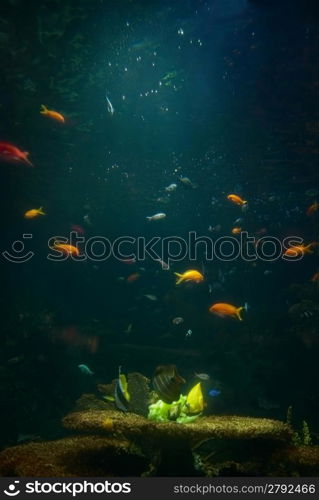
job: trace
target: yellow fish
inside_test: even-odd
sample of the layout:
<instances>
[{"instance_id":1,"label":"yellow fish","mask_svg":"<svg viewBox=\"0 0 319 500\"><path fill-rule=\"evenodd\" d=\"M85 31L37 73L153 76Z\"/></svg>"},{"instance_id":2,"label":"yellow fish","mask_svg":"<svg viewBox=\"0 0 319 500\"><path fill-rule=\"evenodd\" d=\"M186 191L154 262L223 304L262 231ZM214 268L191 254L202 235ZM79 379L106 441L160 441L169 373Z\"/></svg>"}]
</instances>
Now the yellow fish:
<instances>
[{"instance_id":1,"label":"yellow fish","mask_svg":"<svg viewBox=\"0 0 319 500\"><path fill-rule=\"evenodd\" d=\"M43 207L38 208L40 209L31 209L26 212L25 211L24 218L29 219L35 218L39 216L40 215L45 215L45 212L43 212Z\"/></svg>"},{"instance_id":2,"label":"yellow fish","mask_svg":"<svg viewBox=\"0 0 319 500\"><path fill-rule=\"evenodd\" d=\"M130 402L130 395L128 391L128 385L126 377L124 374L120 373L119 376L119 385L123 395L126 401Z\"/></svg>"},{"instance_id":3,"label":"yellow fish","mask_svg":"<svg viewBox=\"0 0 319 500\"><path fill-rule=\"evenodd\" d=\"M204 281L204 277L199 271L195 270L188 270L183 273L184 274L174 273L177 277L176 285L180 285L179 284L184 282L193 281L197 283Z\"/></svg>"},{"instance_id":4,"label":"yellow fish","mask_svg":"<svg viewBox=\"0 0 319 500\"><path fill-rule=\"evenodd\" d=\"M189 409L189 413L193 413L194 414L202 412L204 408L204 401L203 394L201 388L201 384L200 382L194 386L189 392L187 396L187 404Z\"/></svg>"}]
</instances>

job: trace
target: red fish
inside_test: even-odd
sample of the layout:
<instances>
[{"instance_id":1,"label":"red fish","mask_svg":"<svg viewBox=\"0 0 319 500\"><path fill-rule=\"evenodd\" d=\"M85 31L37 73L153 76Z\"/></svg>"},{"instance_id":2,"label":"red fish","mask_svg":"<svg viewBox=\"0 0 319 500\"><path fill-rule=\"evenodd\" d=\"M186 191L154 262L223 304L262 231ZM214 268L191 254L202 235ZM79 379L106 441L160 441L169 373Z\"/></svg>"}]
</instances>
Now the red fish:
<instances>
[{"instance_id":1,"label":"red fish","mask_svg":"<svg viewBox=\"0 0 319 500\"><path fill-rule=\"evenodd\" d=\"M77 225L73 224L71 226L71 230L79 234L84 235L86 231L85 230L81 225Z\"/></svg>"},{"instance_id":2,"label":"red fish","mask_svg":"<svg viewBox=\"0 0 319 500\"><path fill-rule=\"evenodd\" d=\"M8 162L19 163L19 162L28 164L28 165L33 167L34 166L28 158L29 153L25 151L21 151L20 149L13 145L9 143L4 142L0 142L0 160Z\"/></svg>"},{"instance_id":3,"label":"red fish","mask_svg":"<svg viewBox=\"0 0 319 500\"><path fill-rule=\"evenodd\" d=\"M121 262L128 265L131 265L136 263L136 259L134 258L125 258L121 259Z\"/></svg>"},{"instance_id":4,"label":"red fish","mask_svg":"<svg viewBox=\"0 0 319 500\"><path fill-rule=\"evenodd\" d=\"M312 216L318 211L319 207L319 203L317 201L308 207L308 208L306 212L307 217L308 216Z\"/></svg>"},{"instance_id":5,"label":"red fish","mask_svg":"<svg viewBox=\"0 0 319 500\"><path fill-rule=\"evenodd\" d=\"M140 277L141 276L140 273L134 273L130 275L129 275L126 280L127 283L132 283L138 280Z\"/></svg>"}]
</instances>

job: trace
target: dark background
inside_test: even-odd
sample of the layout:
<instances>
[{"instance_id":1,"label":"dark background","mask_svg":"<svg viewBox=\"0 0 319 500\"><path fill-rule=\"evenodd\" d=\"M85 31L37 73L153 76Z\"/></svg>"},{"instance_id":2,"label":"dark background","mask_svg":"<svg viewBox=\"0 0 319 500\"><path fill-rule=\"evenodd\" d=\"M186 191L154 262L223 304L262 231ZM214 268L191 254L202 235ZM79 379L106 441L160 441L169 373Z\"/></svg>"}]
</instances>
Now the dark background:
<instances>
[{"instance_id":1,"label":"dark background","mask_svg":"<svg viewBox=\"0 0 319 500\"><path fill-rule=\"evenodd\" d=\"M47 438L61 435L60 420L83 392L95 391L96 383L115 379L119 364L125 372L140 371L149 377L158 363L174 363L191 386L195 372L208 372L212 377L205 390L218 386L222 395L207 404L210 412L285 418L288 406L292 405L296 421L307 420L316 441L319 402L317 368L319 345L318 285L309 281L319 265L316 253L298 262L206 262L202 249L196 263L176 262L168 273L150 260L129 266L111 259L104 262L49 262L47 240L54 235L68 236L72 224L83 225L87 236L104 236L112 240L118 236L186 236L190 230L214 238L229 235L235 219L242 216L244 227L251 235L263 228L280 239L295 234L308 242L318 240L318 214L308 218L304 213L316 199L318 189L319 79L319 12L315 1L255 1L238 0L159 2L80 0L2 1L0 9L0 138L30 152L33 169L25 165L1 163L1 253L27 232L34 236L25 246L36 255L26 264L11 264L1 255L1 335L0 368L2 446L12 445L28 433ZM248 302L250 309L242 323L208 315L208 306L221 300L240 305ZM175 288L173 272L182 272L191 266L205 270L205 284ZM66 115L64 127L39 114L41 103ZM225 199L233 191L249 200L249 210L244 214ZM47 216L29 221L22 217L26 210L43 206ZM144 217L166 211L167 219L149 224ZM87 378L76 366L86 362L96 375ZM169 197L164 188L174 181L179 186ZM106 93L115 108L113 117L107 112ZM184 186L178 178L188 176L196 188ZM125 279L136 271L141 277L129 285ZM176 328L171 319L181 315L185 322ZM220 232L208 233L208 226L222 225ZM157 302L146 299L145 294L157 295Z\"/></svg>"}]
</instances>

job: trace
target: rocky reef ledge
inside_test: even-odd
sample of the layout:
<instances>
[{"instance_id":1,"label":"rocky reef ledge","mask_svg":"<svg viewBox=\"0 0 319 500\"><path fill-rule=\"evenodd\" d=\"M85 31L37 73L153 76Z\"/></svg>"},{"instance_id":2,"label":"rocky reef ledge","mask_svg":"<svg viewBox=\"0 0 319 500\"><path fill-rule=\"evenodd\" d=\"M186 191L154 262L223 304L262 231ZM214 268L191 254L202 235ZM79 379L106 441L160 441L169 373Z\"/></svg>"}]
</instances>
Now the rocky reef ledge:
<instances>
[{"instance_id":1,"label":"rocky reef ledge","mask_svg":"<svg viewBox=\"0 0 319 500\"><path fill-rule=\"evenodd\" d=\"M253 475L276 476L317 475L319 471L319 446L293 446L292 440L293 431L287 424L279 421L238 416L214 416L200 417L190 424L178 424L174 422L158 422L149 420L145 417L131 412L126 413L108 408L108 403L102 402L91 395L84 395L76 410L63 418L63 427L73 435L55 441L30 443L9 448L0 453L0 475L11 476L105 476L228 476Z\"/></svg>"}]
</instances>

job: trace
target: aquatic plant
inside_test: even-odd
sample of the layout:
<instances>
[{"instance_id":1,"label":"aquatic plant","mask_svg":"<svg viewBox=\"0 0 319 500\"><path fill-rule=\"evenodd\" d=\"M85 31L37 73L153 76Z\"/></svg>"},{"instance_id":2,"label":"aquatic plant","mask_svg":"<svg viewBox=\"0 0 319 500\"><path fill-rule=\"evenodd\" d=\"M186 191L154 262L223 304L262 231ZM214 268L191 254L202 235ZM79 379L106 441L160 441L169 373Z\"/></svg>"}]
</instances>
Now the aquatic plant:
<instances>
[{"instance_id":1,"label":"aquatic plant","mask_svg":"<svg viewBox=\"0 0 319 500\"><path fill-rule=\"evenodd\" d=\"M298 432L298 430L294 428L293 421L293 413L292 406L289 406L287 412L286 422L292 429L293 430L292 441L295 446L308 446L312 445L312 444L311 432L308 424L304 419L302 422L301 428Z\"/></svg>"},{"instance_id":2,"label":"aquatic plant","mask_svg":"<svg viewBox=\"0 0 319 500\"><path fill-rule=\"evenodd\" d=\"M301 436L302 444L306 446L310 446L312 443L310 429L306 421L302 421Z\"/></svg>"}]
</instances>

